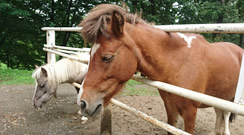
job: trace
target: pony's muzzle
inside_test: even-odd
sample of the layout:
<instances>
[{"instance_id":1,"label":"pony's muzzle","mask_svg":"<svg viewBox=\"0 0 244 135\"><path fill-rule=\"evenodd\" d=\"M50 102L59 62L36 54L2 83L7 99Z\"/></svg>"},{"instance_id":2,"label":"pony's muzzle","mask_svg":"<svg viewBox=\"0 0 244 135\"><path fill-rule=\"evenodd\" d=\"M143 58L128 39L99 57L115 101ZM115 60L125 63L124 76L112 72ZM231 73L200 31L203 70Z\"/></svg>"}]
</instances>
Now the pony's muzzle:
<instances>
[{"instance_id":1,"label":"pony's muzzle","mask_svg":"<svg viewBox=\"0 0 244 135\"><path fill-rule=\"evenodd\" d=\"M38 105L34 103L33 102L33 106L37 109L43 108L42 107L42 105Z\"/></svg>"}]
</instances>

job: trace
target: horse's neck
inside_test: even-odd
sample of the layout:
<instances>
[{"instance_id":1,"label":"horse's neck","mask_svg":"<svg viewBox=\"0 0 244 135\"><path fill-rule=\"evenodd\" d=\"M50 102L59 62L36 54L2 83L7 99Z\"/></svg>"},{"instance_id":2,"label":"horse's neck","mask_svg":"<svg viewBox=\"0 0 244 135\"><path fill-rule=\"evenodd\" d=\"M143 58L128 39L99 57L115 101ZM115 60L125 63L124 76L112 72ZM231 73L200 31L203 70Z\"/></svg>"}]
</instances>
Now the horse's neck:
<instances>
[{"instance_id":1,"label":"horse's neck","mask_svg":"<svg viewBox=\"0 0 244 135\"><path fill-rule=\"evenodd\" d=\"M162 75L168 72L169 67L173 64L172 62L167 59L173 55L173 54L171 50L175 50L178 46L176 45L172 46L171 43L172 43L172 39L174 35L165 32L154 28L153 27L148 25L149 24L137 24L136 26L129 31L128 32L131 36L133 39L137 47L140 51L141 55L140 61L138 66L138 70L150 78L155 80L162 79L162 77L157 76L160 74ZM161 80L164 81L166 80Z\"/></svg>"}]
</instances>

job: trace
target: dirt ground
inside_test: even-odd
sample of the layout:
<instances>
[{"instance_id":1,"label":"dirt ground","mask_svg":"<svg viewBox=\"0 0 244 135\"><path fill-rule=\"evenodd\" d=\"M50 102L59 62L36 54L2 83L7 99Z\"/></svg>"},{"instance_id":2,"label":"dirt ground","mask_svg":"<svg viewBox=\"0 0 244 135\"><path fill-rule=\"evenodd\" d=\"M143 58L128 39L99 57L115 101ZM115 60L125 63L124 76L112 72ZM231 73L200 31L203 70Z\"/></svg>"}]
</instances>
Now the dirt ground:
<instances>
[{"instance_id":1,"label":"dirt ground","mask_svg":"<svg viewBox=\"0 0 244 135\"><path fill-rule=\"evenodd\" d=\"M36 110L33 106L31 101L34 89L34 86L0 86L0 135L53 135L57 134L62 135L88 135L99 134L100 128L100 119L90 119L84 124L82 124L79 116L77 113L79 109L76 104L76 92L72 86L66 84L60 86L58 90L58 98L50 101L40 110ZM113 135L165 135L166 131L143 120L115 106L112 106L112 129ZM166 121L166 115L163 103L159 96L122 96L118 95L116 99L140 110L162 121ZM196 135L207 135L214 129L215 115L213 108L209 108L207 109L199 109L197 117L195 132ZM244 117L238 116L236 120L230 125L230 132L234 135L244 135ZM183 130L183 124L182 119L179 119L177 126Z\"/></svg>"}]
</instances>

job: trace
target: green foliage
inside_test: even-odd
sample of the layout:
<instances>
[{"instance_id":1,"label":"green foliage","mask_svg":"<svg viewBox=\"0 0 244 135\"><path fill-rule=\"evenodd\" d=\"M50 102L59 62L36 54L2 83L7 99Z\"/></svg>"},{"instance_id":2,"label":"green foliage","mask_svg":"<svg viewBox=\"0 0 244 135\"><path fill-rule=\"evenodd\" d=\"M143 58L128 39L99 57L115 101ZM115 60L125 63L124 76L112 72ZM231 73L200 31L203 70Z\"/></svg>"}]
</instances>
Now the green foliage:
<instances>
[{"instance_id":1,"label":"green foliage","mask_svg":"<svg viewBox=\"0 0 244 135\"><path fill-rule=\"evenodd\" d=\"M42 49L46 41L46 33L40 29L43 27L72 27L77 26L90 9L99 4L104 3L110 3L120 5L122 4L117 0L95 0L91 1L79 0L43 0L39 1L33 0L0 0L0 62L4 63L9 67L13 69L33 69L35 65L40 65L45 63L46 53ZM182 24L217 23L225 23L244 22L244 0L164 0L122 0L127 4L131 12L141 14L142 18L150 22L157 24ZM83 47L84 43L79 33L60 32L56 32L56 44L71 47ZM208 41L212 42L221 41L226 41L236 43L243 47L242 36L237 34L204 34Z\"/></svg>"}]
</instances>

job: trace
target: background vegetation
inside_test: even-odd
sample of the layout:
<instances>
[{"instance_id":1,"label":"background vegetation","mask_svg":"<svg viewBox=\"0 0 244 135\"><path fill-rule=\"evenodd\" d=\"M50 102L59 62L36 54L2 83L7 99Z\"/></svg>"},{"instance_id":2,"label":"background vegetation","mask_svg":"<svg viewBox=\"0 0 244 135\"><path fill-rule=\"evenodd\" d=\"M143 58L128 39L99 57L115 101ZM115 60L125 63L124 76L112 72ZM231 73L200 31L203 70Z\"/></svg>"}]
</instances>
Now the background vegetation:
<instances>
[{"instance_id":1,"label":"background vegetation","mask_svg":"<svg viewBox=\"0 0 244 135\"><path fill-rule=\"evenodd\" d=\"M40 30L43 27L72 27L77 26L89 10L96 5L103 3L121 4L119 0L0 0L0 64L0 76L0 80L3 80L5 73L9 72L14 73L14 70L13 71L9 69L34 70L34 65L40 65L46 62L46 53L42 50L43 45L46 41L45 32ZM120 0L127 4L131 12L140 12L143 19L156 24L188 24L211 23L240 23L244 21L244 0ZM83 47L83 41L79 34L80 33L58 32L56 34L56 44L65 46L76 47ZM243 47L244 46L242 34L203 34L210 42L219 41L227 41L235 43ZM4 64L7 68L2 68Z\"/></svg>"},{"instance_id":2,"label":"background vegetation","mask_svg":"<svg viewBox=\"0 0 244 135\"><path fill-rule=\"evenodd\" d=\"M32 71L27 70L15 69L7 68L7 66L3 64L1 64L0 71L0 86L3 85L17 85L24 84L31 85L29 84L33 85L34 83L34 79L32 79Z\"/></svg>"}]
</instances>

